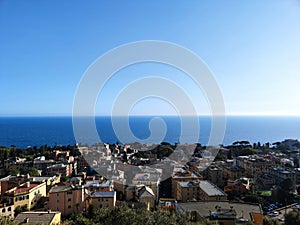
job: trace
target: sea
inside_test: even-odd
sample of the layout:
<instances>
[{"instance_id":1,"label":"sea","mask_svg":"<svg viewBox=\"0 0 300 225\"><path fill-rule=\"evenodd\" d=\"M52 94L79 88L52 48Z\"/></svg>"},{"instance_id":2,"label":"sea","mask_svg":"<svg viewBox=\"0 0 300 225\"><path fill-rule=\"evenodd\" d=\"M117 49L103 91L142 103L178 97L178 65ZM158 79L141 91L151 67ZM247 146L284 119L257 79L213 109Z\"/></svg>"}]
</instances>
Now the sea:
<instances>
[{"instance_id":1,"label":"sea","mask_svg":"<svg viewBox=\"0 0 300 225\"><path fill-rule=\"evenodd\" d=\"M8 147L12 145L21 148L26 148L30 146L39 146L46 145L50 146L65 145L73 145L78 142L74 135L72 120L72 116L42 117L3 117L0 117L0 146L4 146ZM289 139L296 139L300 140L300 116L226 116L226 127L224 137L219 144L228 145L236 141L240 141L244 140L253 143L272 143ZM115 143L117 142L125 144L124 142L130 143L134 141L132 134L142 142L151 136L151 132L149 128L150 121L154 118L159 118L164 121L166 131L161 141L172 143L180 142L183 135L187 137L194 135L194 129L188 129L182 134L182 119L176 116L132 116L127 118L130 129L130 133L123 132L121 137L116 133L112 123L112 117L106 116L99 116L94 118L99 139L91 138L87 132L86 136L79 142L82 144L87 144L91 145L100 140L106 143ZM199 133L197 141L203 145L207 144L211 134L212 118L209 116L198 116Z\"/></svg>"}]
</instances>

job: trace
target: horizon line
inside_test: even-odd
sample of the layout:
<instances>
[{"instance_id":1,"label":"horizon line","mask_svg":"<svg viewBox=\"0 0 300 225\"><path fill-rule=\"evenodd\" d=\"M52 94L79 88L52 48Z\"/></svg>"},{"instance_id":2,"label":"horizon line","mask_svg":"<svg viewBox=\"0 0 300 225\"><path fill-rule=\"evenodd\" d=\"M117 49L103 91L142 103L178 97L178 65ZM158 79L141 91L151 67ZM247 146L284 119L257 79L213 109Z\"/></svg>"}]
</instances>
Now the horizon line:
<instances>
[{"instance_id":1,"label":"horizon line","mask_svg":"<svg viewBox=\"0 0 300 225\"><path fill-rule=\"evenodd\" d=\"M248 114L244 113L240 114L233 114L227 113L229 114L221 115L202 114L192 115L186 115L166 114L143 114L123 115L114 115L113 117L127 117L125 116L134 117L141 117L145 116L160 117L194 117L192 116L201 117L199 116L214 117L222 116L227 117L236 117L234 116L241 117L292 117L300 117L300 115L298 114L254 114L250 113ZM59 114L53 113L55 114L0 114L0 117L52 117L102 117L111 117L113 116L109 114L105 114L87 115L80 115L74 116L71 114Z\"/></svg>"}]
</instances>

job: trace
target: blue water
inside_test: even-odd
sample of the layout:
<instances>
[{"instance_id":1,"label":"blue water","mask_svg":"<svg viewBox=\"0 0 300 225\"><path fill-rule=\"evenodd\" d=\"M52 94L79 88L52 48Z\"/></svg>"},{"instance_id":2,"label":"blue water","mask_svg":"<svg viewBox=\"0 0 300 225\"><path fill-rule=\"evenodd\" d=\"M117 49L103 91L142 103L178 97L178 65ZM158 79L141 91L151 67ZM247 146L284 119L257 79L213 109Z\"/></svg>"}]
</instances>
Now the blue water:
<instances>
[{"instance_id":1,"label":"blue water","mask_svg":"<svg viewBox=\"0 0 300 225\"><path fill-rule=\"evenodd\" d=\"M0 146L7 146L14 145L18 147L49 145L72 145L76 143L73 133L72 122L72 117L0 117ZM300 117L253 117L231 116L226 118L227 122L225 136L222 144L226 145L238 140L249 140L251 143L260 141L261 143L281 141L288 138L295 139L300 139ZM118 140L112 127L110 117L95 117L98 132L100 137L103 142L114 143ZM144 139L150 136L149 122L153 117L131 117L129 121L132 132L140 139ZM167 127L167 132L164 141L174 143L178 141L180 137L181 127L179 117L162 117ZM205 145L209 139L211 124L211 117L199 117L200 125L200 129L199 142ZM87 136L83 143L92 144L93 140ZM187 136L194 135L191 133L186 133Z\"/></svg>"}]
</instances>

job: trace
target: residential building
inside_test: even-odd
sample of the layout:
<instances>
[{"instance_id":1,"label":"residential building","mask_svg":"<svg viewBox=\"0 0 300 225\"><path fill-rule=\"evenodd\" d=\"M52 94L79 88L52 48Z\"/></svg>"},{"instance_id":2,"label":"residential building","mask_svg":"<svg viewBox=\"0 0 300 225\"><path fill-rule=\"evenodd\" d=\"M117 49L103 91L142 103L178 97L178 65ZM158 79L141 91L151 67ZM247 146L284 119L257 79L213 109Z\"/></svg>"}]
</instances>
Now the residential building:
<instances>
[{"instance_id":1,"label":"residential building","mask_svg":"<svg viewBox=\"0 0 300 225\"><path fill-rule=\"evenodd\" d=\"M249 156L241 156L237 157L237 165L245 169L245 176L253 179L256 180L259 175L263 173L268 173L271 168L273 168L274 164L275 163L271 160L269 158L256 155L253 155Z\"/></svg>"},{"instance_id":2,"label":"residential building","mask_svg":"<svg viewBox=\"0 0 300 225\"><path fill-rule=\"evenodd\" d=\"M38 170L45 171L47 168L48 167L56 164L57 162L53 160L45 160L42 158L38 158L34 160L33 163L33 167L37 169Z\"/></svg>"},{"instance_id":3,"label":"residential building","mask_svg":"<svg viewBox=\"0 0 300 225\"><path fill-rule=\"evenodd\" d=\"M41 183L45 182L46 184L46 188L47 194L53 185L54 186L56 184L60 183L60 176L55 176L55 175L53 176L35 176L29 177L29 181L36 183Z\"/></svg>"},{"instance_id":4,"label":"residential building","mask_svg":"<svg viewBox=\"0 0 300 225\"><path fill-rule=\"evenodd\" d=\"M14 218L14 205L0 204L0 217L7 217Z\"/></svg>"},{"instance_id":5,"label":"residential building","mask_svg":"<svg viewBox=\"0 0 300 225\"><path fill-rule=\"evenodd\" d=\"M219 224L230 225L243 224L247 222L252 222L257 225L263 225L263 211L260 205L258 204L237 203L225 201L202 201L198 202L178 203L177 206L177 211L181 213L188 212L192 221L210 220L219 222Z\"/></svg>"},{"instance_id":6,"label":"residential building","mask_svg":"<svg viewBox=\"0 0 300 225\"><path fill-rule=\"evenodd\" d=\"M177 200L182 202L200 200L227 200L227 195L220 189L217 186L206 180L202 180L200 181L196 181L178 182L177 185Z\"/></svg>"},{"instance_id":7,"label":"residential building","mask_svg":"<svg viewBox=\"0 0 300 225\"><path fill-rule=\"evenodd\" d=\"M61 223L61 213L59 212L54 212L50 211L46 212L42 212L38 211L40 212L22 212L18 214L14 221L17 224L30 224L34 225L34 224L53 225L60 225Z\"/></svg>"},{"instance_id":8,"label":"residential building","mask_svg":"<svg viewBox=\"0 0 300 225\"><path fill-rule=\"evenodd\" d=\"M223 174L223 170L219 166L211 165L211 166L207 168L207 180L208 180L219 187L220 187L224 186L225 182L224 181Z\"/></svg>"},{"instance_id":9,"label":"residential building","mask_svg":"<svg viewBox=\"0 0 300 225\"><path fill-rule=\"evenodd\" d=\"M132 181L132 184L137 185L144 185L150 187L153 191L153 192L157 197L158 192L158 188L160 176L160 174L155 172L146 172L142 173L137 173L134 177Z\"/></svg>"},{"instance_id":10,"label":"residential building","mask_svg":"<svg viewBox=\"0 0 300 225\"><path fill-rule=\"evenodd\" d=\"M104 191L102 192L92 192L88 198L88 204L98 208L107 208L112 209L115 207L116 201L116 192L114 191Z\"/></svg>"},{"instance_id":11,"label":"residential building","mask_svg":"<svg viewBox=\"0 0 300 225\"><path fill-rule=\"evenodd\" d=\"M176 209L177 202L176 199L172 198L160 198L158 203L158 207L161 209Z\"/></svg>"},{"instance_id":12,"label":"residential building","mask_svg":"<svg viewBox=\"0 0 300 225\"><path fill-rule=\"evenodd\" d=\"M139 185L128 185L125 189L125 197L126 201L137 201L138 199L138 194L139 190L145 186L146 185L141 184Z\"/></svg>"},{"instance_id":13,"label":"residential building","mask_svg":"<svg viewBox=\"0 0 300 225\"><path fill-rule=\"evenodd\" d=\"M91 192L98 192L109 191L113 191L113 185L112 181L106 180L108 181L93 180L95 181L87 181L85 185L84 184L85 189Z\"/></svg>"},{"instance_id":14,"label":"residential building","mask_svg":"<svg viewBox=\"0 0 300 225\"><path fill-rule=\"evenodd\" d=\"M260 174L257 179L256 182L256 183L260 188L264 189L268 189L272 187L275 183L274 177L268 173L263 173L265 174Z\"/></svg>"},{"instance_id":15,"label":"residential building","mask_svg":"<svg viewBox=\"0 0 300 225\"><path fill-rule=\"evenodd\" d=\"M202 179L203 178L199 176L183 167L179 167L181 168L175 168L173 172L172 179L172 194L173 198L177 199L177 188L178 182L198 181Z\"/></svg>"},{"instance_id":16,"label":"residential building","mask_svg":"<svg viewBox=\"0 0 300 225\"><path fill-rule=\"evenodd\" d=\"M39 183L35 183L28 181L18 186L14 187L9 190L5 192L4 197L8 202L9 204L13 204L16 209L18 206L23 207L21 206L28 208L29 210L33 208L41 198L46 196L46 184L45 182Z\"/></svg>"},{"instance_id":17,"label":"residential building","mask_svg":"<svg viewBox=\"0 0 300 225\"><path fill-rule=\"evenodd\" d=\"M74 186L76 185L70 185L68 186L56 186L52 187L49 193L49 206L48 204L49 209L53 210L54 211L59 211L61 212L63 217L64 217L71 214L72 213L79 213L84 211L85 209L85 194L84 187L80 185Z\"/></svg>"},{"instance_id":18,"label":"residential building","mask_svg":"<svg viewBox=\"0 0 300 225\"><path fill-rule=\"evenodd\" d=\"M144 203L147 207L148 211L151 207L152 209L155 205L155 203L156 197L152 189L146 186L145 186L139 190L138 194L139 198L139 202Z\"/></svg>"},{"instance_id":19,"label":"residential building","mask_svg":"<svg viewBox=\"0 0 300 225\"><path fill-rule=\"evenodd\" d=\"M228 180L227 184L228 185L224 187L224 192L226 193L234 191L235 192L239 194L244 194L250 191L250 179L248 178L243 177L234 181L230 180Z\"/></svg>"},{"instance_id":20,"label":"residential building","mask_svg":"<svg viewBox=\"0 0 300 225\"><path fill-rule=\"evenodd\" d=\"M245 174L245 169L239 166L233 165L231 166L225 166L223 169L223 179L226 180L235 180L239 178L244 176Z\"/></svg>"},{"instance_id":21,"label":"residential building","mask_svg":"<svg viewBox=\"0 0 300 225\"><path fill-rule=\"evenodd\" d=\"M281 167L276 167L269 170L269 174L274 178L275 182L275 184L280 184L283 180L288 179L290 179L292 182L293 186L295 186L295 172L293 171L287 170Z\"/></svg>"},{"instance_id":22,"label":"residential building","mask_svg":"<svg viewBox=\"0 0 300 225\"><path fill-rule=\"evenodd\" d=\"M215 200L227 200L227 195L220 189L215 185L208 181L202 180L204 181L200 181L199 188L199 200L210 200L208 201Z\"/></svg>"},{"instance_id":23,"label":"residential building","mask_svg":"<svg viewBox=\"0 0 300 225\"><path fill-rule=\"evenodd\" d=\"M70 176L72 173L72 165L70 164L59 163L61 164L57 164L47 167L48 168L44 171L44 175L52 176L57 175Z\"/></svg>"}]
</instances>

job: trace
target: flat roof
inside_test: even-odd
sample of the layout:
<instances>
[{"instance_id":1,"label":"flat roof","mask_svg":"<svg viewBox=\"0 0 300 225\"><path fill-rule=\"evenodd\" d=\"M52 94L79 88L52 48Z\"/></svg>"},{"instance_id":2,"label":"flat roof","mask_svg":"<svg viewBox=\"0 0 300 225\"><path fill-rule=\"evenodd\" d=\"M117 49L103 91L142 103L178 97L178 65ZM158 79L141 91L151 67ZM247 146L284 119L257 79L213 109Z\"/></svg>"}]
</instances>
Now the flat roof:
<instances>
[{"instance_id":1,"label":"flat roof","mask_svg":"<svg viewBox=\"0 0 300 225\"><path fill-rule=\"evenodd\" d=\"M189 181L181 181L183 182L178 182L178 184L182 187L186 188L199 187L199 182Z\"/></svg>"},{"instance_id":2,"label":"flat roof","mask_svg":"<svg viewBox=\"0 0 300 225\"><path fill-rule=\"evenodd\" d=\"M235 210L236 214L236 217L240 219L242 218L247 219L250 221L252 220L251 215L251 213L257 213L262 214L263 212L260 205L258 204L237 203L225 201L200 201L196 202L178 203L177 202L177 207L178 211L184 212L189 211L197 211L202 218L206 218L209 217L211 212L213 212L217 211L216 207L220 207L222 209L231 209Z\"/></svg>"},{"instance_id":3,"label":"flat roof","mask_svg":"<svg viewBox=\"0 0 300 225\"><path fill-rule=\"evenodd\" d=\"M100 198L98 197L105 198L111 198L115 197L116 193L115 191L107 191L105 192L93 192L91 195L92 198Z\"/></svg>"},{"instance_id":4,"label":"flat roof","mask_svg":"<svg viewBox=\"0 0 300 225\"><path fill-rule=\"evenodd\" d=\"M209 196L226 196L226 194L219 188L213 184L208 181L204 180L202 180L199 185L202 190Z\"/></svg>"},{"instance_id":5,"label":"flat roof","mask_svg":"<svg viewBox=\"0 0 300 225\"><path fill-rule=\"evenodd\" d=\"M77 185L75 186L72 185L68 186L55 186L50 189L49 193L53 193L64 192L74 190L82 189L84 187L82 186Z\"/></svg>"},{"instance_id":6,"label":"flat roof","mask_svg":"<svg viewBox=\"0 0 300 225\"><path fill-rule=\"evenodd\" d=\"M20 223L24 223L25 220L28 219L28 223L31 224L50 224L50 223L53 219L55 215L60 214L62 213L60 212L22 212L18 214L14 221L15 222L19 224Z\"/></svg>"}]
</instances>

